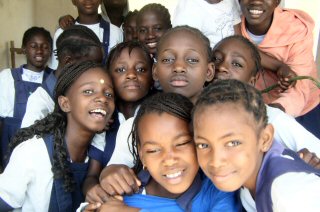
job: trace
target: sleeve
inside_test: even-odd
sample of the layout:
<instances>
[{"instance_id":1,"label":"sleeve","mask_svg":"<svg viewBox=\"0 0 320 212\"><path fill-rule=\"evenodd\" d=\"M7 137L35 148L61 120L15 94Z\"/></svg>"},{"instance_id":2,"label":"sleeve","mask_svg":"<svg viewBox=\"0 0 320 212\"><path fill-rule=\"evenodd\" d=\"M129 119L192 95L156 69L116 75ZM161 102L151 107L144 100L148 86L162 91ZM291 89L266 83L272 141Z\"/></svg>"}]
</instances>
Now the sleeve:
<instances>
[{"instance_id":1,"label":"sleeve","mask_svg":"<svg viewBox=\"0 0 320 212\"><path fill-rule=\"evenodd\" d=\"M0 83L1 87L0 92L0 117L12 117L13 115L14 101L15 94L14 85L14 80L12 76L11 71L10 69L5 69L1 71L0 72Z\"/></svg>"},{"instance_id":2,"label":"sleeve","mask_svg":"<svg viewBox=\"0 0 320 212\"><path fill-rule=\"evenodd\" d=\"M177 5L174 12L172 20L172 25L173 27L181 25L188 25L197 28L201 30L202 26L202 16L199 12L200 9L201 11L200 5L194 0L180 0Z\"/></svg>"},{"instance_id":3,"label":"sleeve","mask_svg":"<svg viewBox=\"0 0 320 212\"><path fill-rule=\"evenodd\" d=\"M272 119L271 123L274 127L275 130L274 139L279 142L286 147L296 152L306 147L310 152L314 152L320 158L320 140L301 125L292 117L276 108L272 110L278 110L277 115L274 119Z\"/></svg>"},{"instance_id":4,"label":"sleeve","mask_svg":"<svg viewBox=\"0 0 320 212\"><path fill-rule=\"evenodd\" d=\"M96 134L95 137L94 137L88 153L89 157L98 161L102 164L103 164L103 157L105 145L105 131L104 133Z\"/></svg>"},{"instance_id":5,"label":"sleeve","mask_svg":"<svg viewBox=\"0 0 320 212\"><path fill-rule=\"evenodd\" d=\"M27 144L26 146L24 142L16 147L12 153L10 160L5 170L0 176L0 198L1 198L0 202L1 207L4 207L5 205L9 206L13 208L20 208L23 204L27 194L28 185L32 180L32 175L33 171L29 168L28 164L30 164L29 159L26 154L27 148ZM3 208L1 208L0 209L1 212Z\"/></svg>"},{"instance_id":6,"label":"sleeve","mask_svg":"<svg viewBox=\"0 0 320 212\"><path fill-rule=\"evenodd\" d=\"M58 28L55 33L54 35L53 42L53 46L51 58L49 65L48 65L51 69L56 70L58 66L58 60L56 55L55 57L56 52L55 54L57 47L56 44L58 37L62 34L63 30L60 28Z\"/></svg>"},{"instance_id":7,"label":"sleeve","mask_svg":"<svg viewBox=\"0 0 320 212\"><path fill-rule=\"evenodd\" d=\"M287 113L295 117L299 116L304 113L304 109L308 106L316 101L317 101L319 105L319 89L309 80L299 80L294 87L290 88L286 91L282 93L280 93L280 97L272 103L279 103L285 108ZM285 63L299 76L311 76L317 79L317 72L312 50L313 48L313 40L312 33L309 33L305 38L296 43L290 47L290 51L288 59Z\"/></svg>"},{"instance_id":8,"label":"sleeve","mask_svg":"<svg viewBox=\"0 0 320 212\"><path fill-rule=\"evenodd\" d=\"M119 43L123 42L123 31L118 27L112 24L110 24L110 36L109 41L110 39L109 51L109 53L111 49Z\"/></svg>"},{"instance_id":9,"label":"sleeve","mask_svg":"<svg viewBox=\"0 0 320 212\"><path fill-rule=\"evenodd\" d=\"M54 110L54 103L50 96L47 93L42 87L38 87L35 92L30 95L27 102L26 111L22 121L21 128L27 127L33 124L37 120L44 118L46 115Z\"/></svg>"},{"instance_id":10,"label":"sleeve","mask_svg":"<svg viewBox=\"0 0 320 212\"><path fill-rule=\"evenodd\" d=\"M232 4L233 20L233 25L236 25L240 23L241 21L241 11L240 7L239 2L238 0L231 0Z\"/></svg>"},{"instance_id":11,"label":"sleeve","mask_svg":"<svg viewBox=\"0 0 320 212\"><path fill-rule=\"evenodd\" d=\"M120 125L117 135L116 140L115 148L111 158L108 164L108 165L115 164L123 164L128 166L129 167L133 167L134 165L133 161L133 157L130 151L129 146L132 148L132 137L128 135L130 135L131 130L133 123L134 117L130 118Z\"/></svg>"},{"instance_id":12,"label":"sleeve","mask_svg":"<svg viewBox=\"0 0 320 212\"><path fill-rule=\"evenodd\" d=\"M291 173L293 172L282 175L275 179L272 185L271 191L271 195L273 206L274 211L288 212L291 211L320 211L319 197L320 189L320 177L313 174L301 173Z\"/></svg>"}]
</instances>

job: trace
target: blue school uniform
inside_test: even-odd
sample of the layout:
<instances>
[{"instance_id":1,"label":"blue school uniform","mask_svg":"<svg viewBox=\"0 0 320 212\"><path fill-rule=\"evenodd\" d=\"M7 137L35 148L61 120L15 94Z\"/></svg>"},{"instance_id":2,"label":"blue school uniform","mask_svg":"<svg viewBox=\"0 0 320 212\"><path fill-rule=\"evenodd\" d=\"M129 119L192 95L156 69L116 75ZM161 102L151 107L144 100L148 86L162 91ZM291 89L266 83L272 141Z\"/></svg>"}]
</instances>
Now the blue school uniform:
<instances>
[{"instance_id":1,"label":"blue school uniform","mask_svg":"<svg viewBox=\"0 0 320 212\"><path fill-rule=\"evenodd\" d=\"M316 107L307 113L301 116L296 118L297 122L298 122L303 126L309 131L315 135L316 137L320 139L320 105L319 103Z\"/></svg>"},{"instance_id":2,"label":"blue school uniform","mask_svg":"<svg viewBox=\"0 0 320 212\"><path fill-rule=\"evenodd\" d=\"M256 185L256 193L255 200L257 211L273 211L273 205L271 195L271 190L273 181L278 177L286 173L293 172L313 173L320 176L320 170L314 168L305 163L296 153L288 149L286 149L282 146L276 142L274 142L270 150L266 154L263 160L263 162L258 175Z\"/></svg>"},{"instance_id":3,"label":"blue school uniform","mask_svg":"<svg viewBox=\"0 0 320 212\"><path fill-rule=\"evenodd\" d=\"M23 69L23 65L18 68L10 70L14 81L15 96L14 105L14 111L12 117L6 117L2 118L3 125L2 130L1 146L2 156L3 157L7 154L8 145L11 139L14 135L19 128L20 130L22 120L26 111L26 107L29 96L42 84L22 80ZM49 68L46 68L43 77L43 82L53 70ZM4 158L1 158L4 165L7 163L4 160Z\"/></svg>"},{"instance_id":4,"label":"blue school uniform","mask_svg":"<svg viewBox=\"0 0 320 212\"><path fill-rule=\"evenodd\" d=\"M236 196L236 194L232 192L230 193L219 191L211 182L208 178L203 179L198 173L188 190L176 199L172 199L149 195L141 194L143 189L141 189L139 193L131 196L124 196L124 201L126 205L133 207L140 208L142 212L146 211L151 212L153 211L158 212L175 212L184 211L188 212L193 211L239 211L239 205ZM142 188L146 186L149 181L151 177L147 171L141 171L138 176L142 184Z\"/></svg>"},{"instance_id":5,"label":"blue school uniform","mask_svg":"<svg viewBox=\"0 0 320 212\"><path fill-rule=\"evenodd\" d=\"M48 212L62 212L75 211L84 200L84 197L82 191L82 185L85 179L88 169L88 163L69 163L69 166L73 175L73 179L75 180L75 188L73 192L66 192L63 187L63 179L54 179L53 183ZM51 163L53 163L53 136L45 136L44 140L50 157Z\"/></svg>"}]
</instances>

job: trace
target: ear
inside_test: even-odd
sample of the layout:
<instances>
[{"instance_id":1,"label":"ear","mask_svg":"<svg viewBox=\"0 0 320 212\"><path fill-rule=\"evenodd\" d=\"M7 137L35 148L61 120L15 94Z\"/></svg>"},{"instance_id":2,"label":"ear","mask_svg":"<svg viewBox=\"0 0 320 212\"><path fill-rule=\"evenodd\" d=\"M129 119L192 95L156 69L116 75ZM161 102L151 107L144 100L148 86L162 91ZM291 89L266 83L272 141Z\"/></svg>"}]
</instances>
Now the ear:
<instances>
[{"instance_id":1,"label":"ear","mask_svg":"<svg viewBox=\"0 0 320 212\"><path fill-rule=\"evenodd\" d=\"M248 83L254 87L256 82L256 78L257 77L253 76L249 79L249 82Z\"/></svg>"},{"instance_id":2,"label":"ear","mask_svg":"<svg viewBox=\"0 0 320 212\"><path fill-rule=\"evenodd\" d=\"M215 73L215 66L213 62L209 62L208 64L208 68L206 74L206 82L208 82L212 81Z\"/></svg>"},{"instance_id":3,"label":"ear","mask_svg":"<svg viewBox=\"0 0 320 212\"><path fill-rule=\"evenodd\" d=\"M62 59L63 60L58 62L60 63L61 61L62 65L64 65L61 67L65 67L64 66L72 63L73 62L73 58L69 55L64 56Z\"/></svg>"},{"instance_id":4,"label":"ear","mask_svg":"<svg viewBox=\"0 0 320 212\"><path fill-rule=\"evenodd\" d=\"M260 141L260 150L263 152L267 152L270 148L273 142L274 129L272 125L270 124L268 124L262 131L260 134L259 143Z\"/></svg>"},{"instance_id":5,"label":"ear","mask_svg":"<svg viewBox=\"0 0 320 212\"><path fill-rule=\"evenodd\" d=\"M154 63L152 69L152 77L154 81L158 81L157 70L157 63Z\"/></svg>"},{"instance_id":6,"label":"ear","mask_svg":"<svg viewBox=\"0 0 320 212\"><path fill-rule=\"evenodd\" d=\"M58 98L58 102L60 107L63 112L67 113L71 111L68 97L64 96L59 96Z\"/></svg>"}]
</instances>

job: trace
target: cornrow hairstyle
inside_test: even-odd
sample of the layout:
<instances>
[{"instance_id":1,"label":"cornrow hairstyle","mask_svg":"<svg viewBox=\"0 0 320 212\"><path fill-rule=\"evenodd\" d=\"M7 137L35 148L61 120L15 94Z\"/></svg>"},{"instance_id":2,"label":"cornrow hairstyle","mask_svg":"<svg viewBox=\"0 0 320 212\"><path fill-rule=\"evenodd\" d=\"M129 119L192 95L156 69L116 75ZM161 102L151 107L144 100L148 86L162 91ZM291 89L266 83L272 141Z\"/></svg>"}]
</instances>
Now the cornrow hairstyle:
<instances>
[{"instance_id":1,"label":"cornrow hairstyle","mask_svg":"<svg viewBox=\"0 0 320 212\"><path fill-rule=\"evenodd\" d=\"M192 102L187 98L179 94L175 93L158 93L148 98L142 103L133 123L132 129L130 134L132 137L132 148L130 147L131 145L128 143L129 148L134 158L134 170L137 174L142 168L142 163L139 156L138 151L139 153L140 140L138 132L139 122L143 116L149 114L154 113L158 114L167 113L185 121L189 123L191 122L191 113L193 106Z\"/></svg>"},{"instance_id":2,"label":"cornrow hairstyle","mask_svg":"<svg viewBox=\"0 0 320 212\"><path fill-rule=\"evenodd\" d=\"M123 26L127 26L128 23L131 18L137 16L139 12L139 11L135 9L136 10L130 11L129 11L127 15L126 15L124 19Z\"/></svg>"},{"instance_id":3,"label":"cornrow hairstyle","mask_svg":"<svg viewBox=\"0 0 320 212\"><path fill-rule=\"evenodd\" d=\"M53 135L54 148L53 155L53 161L52 170L54 179L58 179L63 178L64 188L66 192L72 192L74 189L75 183L72 176L72 172L70 171L68 159L68 153L64 139L66 131L67 123L67 118L66 113L62 111L59 105L58 100L58 96L64 96L69 89L80 76L86 71L93 68L100 67L102 65L89 61L83 61L85 62L71 64L64 67L62 73L58 79L55 89L55 99L54 97L55 106L54 111L42 119L37 121L32 125L30 127L19 129L17 133L13 138L9 145L11 151L19 144L23 142L36 136L37 138L44 137L48 135Z\"/></svg>"},{"instance_id":4,"label":"cornrow hairstyle","mask_svg":"<svg viewBox=\"0 0 320 212\"><path fill-rule=\"evenodd\" d=\"M213 105L228 103L237 103L241 104L244 109L253 116L260 130L267 126L268 120L266 111L266 107L260 92L252 86L246 83L237 80L231 79L227 80L220 80L210 84L205 88L200 95L196 103L192 113L192 118L198 112L205 107Z\"/></svg>"},{"instance_id":5,"label":"cornrow hairstyle","mask_svg":"<svg viewBox=\"0 0 320 212\"><path fill-rule=\"evenodd\" d=\"M216 44L214 48L213 47L213 52L221 44L230 40L236 40L242 43L249 48L252 58L249 59L253 59L255 64L255 69L253 70L252 71L253 76L256 76L258 72L262 70L261 59L258 48L257 49L256 45L246 38L240 35L233 35L224 38Z\"/></svg>"},{"instance_id":6,"label":"cornrow hairstyle","mask_svg":"<svg viewBox=\"0 0 320 212\"><path fill-rule=\"evenodd\" d=\"M129 56L130 55L133 49L138 49L142 50L143 53L147 62L148 66L150 70L152 69L153 61L150 55L148 48L142 43L141 42L132 40L132 41L123 42L118 44L114 47L112 49L109 54L107 59L106 66L107 69L110 73L111 69L110 71L112 65L115 61L121 54L123 50L128 48L129 52Z\"/></svg>"},{"instance_id":7,"label":"cornrow hairstyle","mask_svg":"<svg viewBox=\"0 0 320 212\"><path fill-rule=\"evenodd\" d=\"M150 3L141 8L138 14L138 18L136 19L140 20L145 12L147 12L151 11L158 14L162 19L164 24L165 24L164 27L168 29L171 28L172 28L171 19L169 11L166 7L160 4L156 3Z\"/></svg>"},{"instance_id":8,"label":"cornrow hairstyle","mask_svg":"<svg viewBox=\"0 0 320 212\"><path fill-rule=\"evenodd\" d=\"M162 45L162 43L164 43L168 37L177 32L183 31L184 32L192 34L201 40L203 44L204 49L206 49L208 57L207 55L208 62L209 61L211 61L212 57L212 51L210 45L210 41L199 29L186 25L180 25L182 26L177 26L170 29L164 33L161 37L156 48L158 53Z\"/></svg>"},{"instance_id":9,"label":"cornrow hairstyle","mask_svg":"<svg viewBox=\"0 0 320 212\"><path fill-rule=\"evenodd\" d=\"M22 43L22 48L26 47L27 43L35 36L37 35L41 35L46 38L50 45L51 50L53 45L53 40L51 36L49 31L42 27L38 27L34 26L25 31L23 36Z\"/></svg>"},{"instance_id":10,"label":"cornrow hairstyle","mask_svg":"<svg viewBox=\"0 0 320 212\"><path fill-rule=\"evenodd\" d=\"M97 36L92 30L85 26L81 25L73 25L62 32L62 33L58 38L56 43L57 49L54 50L56 56L58 56L59 60L63 55L64 54L69 54L74 55L75 58L78 58L87 56L92 48L93 47L103 48L102 47L101 42Z\"/></svg>"}]
</instances>

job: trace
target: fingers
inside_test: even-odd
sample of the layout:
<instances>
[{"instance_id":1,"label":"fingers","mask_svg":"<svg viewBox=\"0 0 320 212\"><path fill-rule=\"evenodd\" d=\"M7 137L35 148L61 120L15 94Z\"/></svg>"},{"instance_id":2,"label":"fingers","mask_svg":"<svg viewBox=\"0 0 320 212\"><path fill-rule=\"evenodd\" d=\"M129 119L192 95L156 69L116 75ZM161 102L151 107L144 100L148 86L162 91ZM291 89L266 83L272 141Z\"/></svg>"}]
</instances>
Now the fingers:
<instances>
[{"instance_id":1,"label":"fingers","mask_svg":"<svg viewBox=\"0 0 320 212\"><path fill-rule=\"evenodd\" d=\"M301 159L302 159L307 163L313 167L319 169L320 169L320 160L315 153L311 153L308 149L305 148L303 149L298 152Z\"/></svg>"},{"instance_id":2,"label":"fingers","mask_svg":"<svg viewBox=\"0 0 320 212\"><path fill-rule=\"evenodd\" d=\"M100 185L96 185L87 192L86 197L86 201L90 203L94 203L98 202L102 204L108 200L108 196L109 196L106 191L104 191Z\"/></svg>"},{"instance_id":3,"label":"fingers","mask_svg":"<svg viewBox=\"0 0 320 212\"><path fill-rule=\"evenodd\" d=\"M91 203L93 204L88 204L83 211L86 212L93 212L99 208L100 208L101 204L102 203Z\"/></svg>"}]
</instances>

